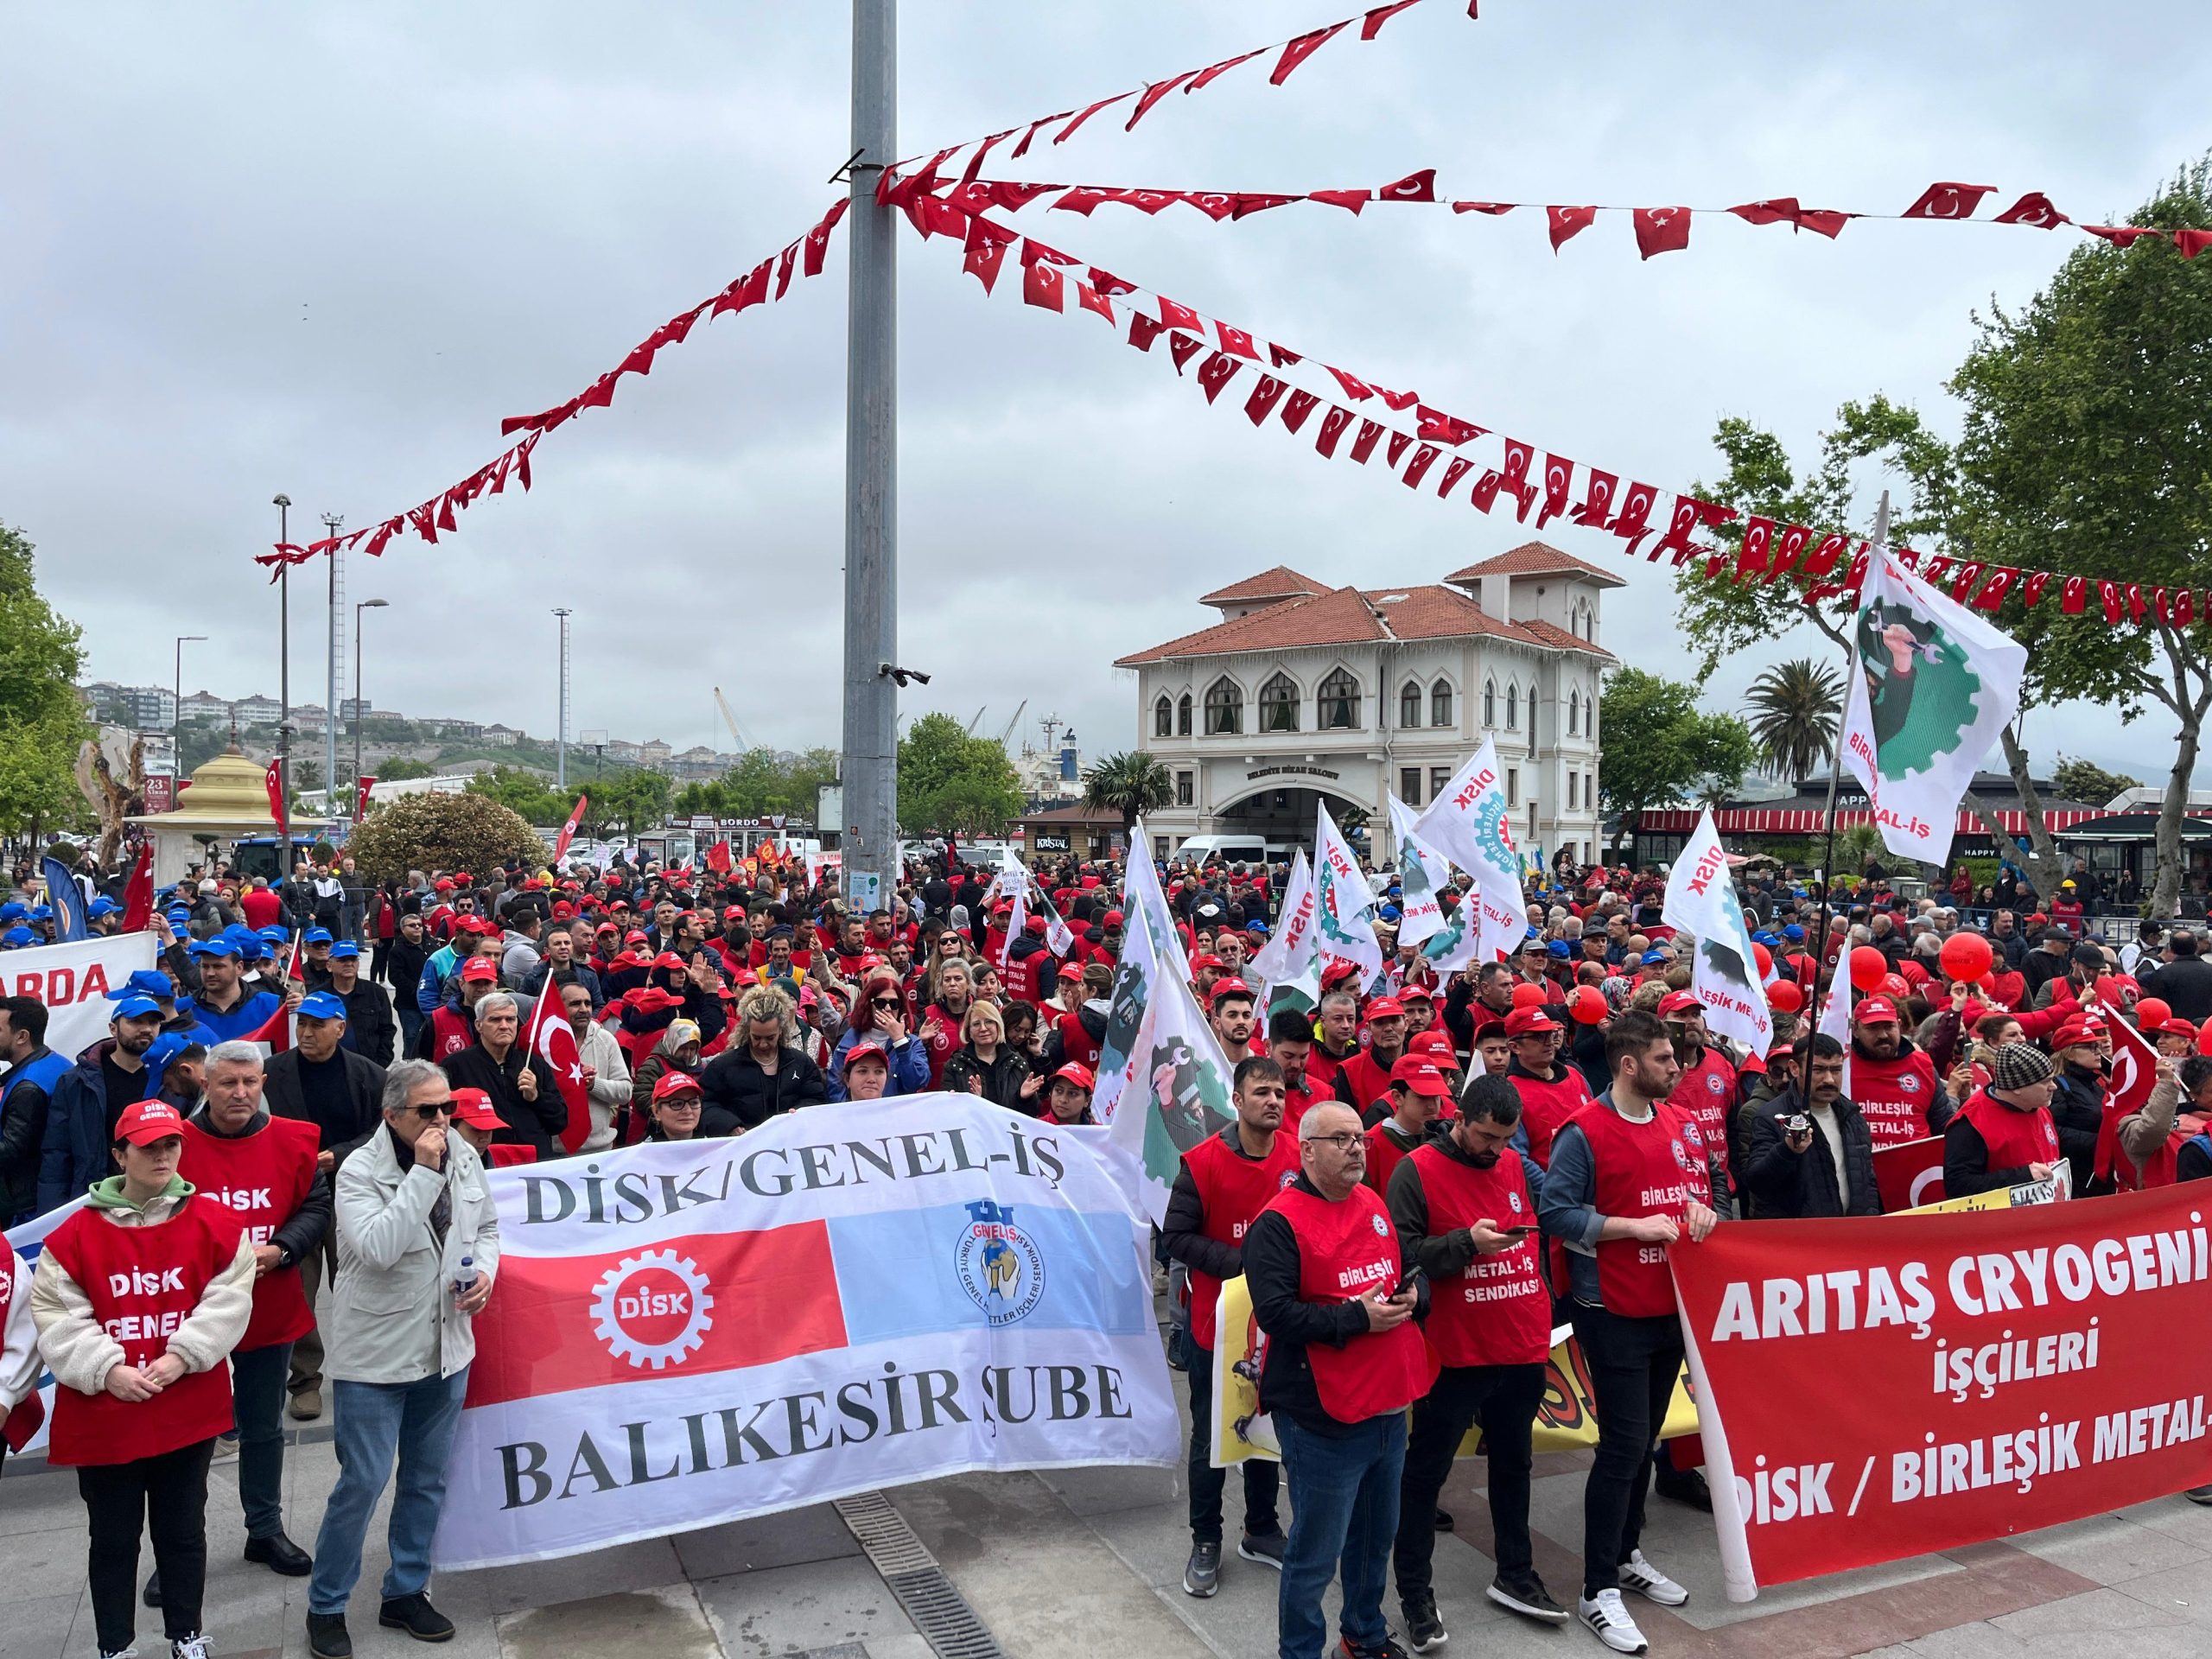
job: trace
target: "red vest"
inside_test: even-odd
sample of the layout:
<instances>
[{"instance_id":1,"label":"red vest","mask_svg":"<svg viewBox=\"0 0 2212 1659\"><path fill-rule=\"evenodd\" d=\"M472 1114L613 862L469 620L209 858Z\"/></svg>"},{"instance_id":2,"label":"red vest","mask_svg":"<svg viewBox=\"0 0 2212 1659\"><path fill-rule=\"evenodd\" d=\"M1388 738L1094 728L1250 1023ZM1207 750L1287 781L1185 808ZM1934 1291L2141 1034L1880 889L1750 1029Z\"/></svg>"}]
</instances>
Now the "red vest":
<instances>
[{"instance_id":1,"label":"red vest","mask_svg":"<svg viewBox=\"0 0 2212 1659\"><path fill-rule=\"evenodd\" d=\"M1338 1073L1351 1058L1363 1055L1364 1051L1356 1049L1344 1059L1332 1058L1318 1039L1312 1045L1306 1072L1311 1091L1319 1097L1327 1097L1333 1095ZM1366 1102L1354 1109L1363 1111Z\"/></svg>"},{"instance_id":2,"label":"red vest","mask_svg":"<svg viewBox=\"0 0 2212 1659\"><path fill-rule=\"evenodd\" d=\"M1364 1184L1379 1194L1387 1194L1390 1177L1398 1163L1409 1154L1392 1135L1390 1129L1395 1120L1394 1116L1386 1116L1382 1120L1368 1129L1365 1135L1367 1155Z\"/></svg>"},{"instance_id":3,"label":"red vest","mask_svg":"<svg viewBox=\"0 0 2212 1659\"><path fill-rule=\"evenodd\" d=\"M1433 1283L1427 1335L1447 1367L1545 1363L1551 1337L1550 1296L1540 1273L1536 1243L1533 1235L1494 1255L1477 1255L1459 1276ZM1488 1170L1471 1166L1432 1144L1410 1154L1421 1176L1427 1208L1429 1236L1440 1236L1486 1218L1500 1227L1535 1224L1535 1211L1520 1154L1508 1147Z\"/></svg>"},{"instance_id":4,"label":"red vest","mask_svg":"<svg viewBox=\"0 0 2212 1659\"><path fill-rule=\"evenodd\" d=\"M1603 1103L1595 1103L1575 1120L1592 1146L1595 1176L1592 1205L1599 1215L1630 1218L1667 1214L1680 1221L1688 1200L1706 1201L1708 1193L1704 1144L1696 1122L1669 1103L1656 1103L1652 1120L1634 1123ZM1599 1242L1595 1247L1602 1302L1609 1311L1625 1317L1672 1316L1677 1306L1662 1245L1622 1238Z\"/></svg>"},{"instance_id":5,"label":"red vest","mask_svg":"<svg viewBox=\"0 0 2212 1659\"><path fill-rule=\"evenodd\" d=\"M1353 1109L1363 1114L1388 1096L1390 1089L1389 1068L1374 1060L1369 1050L1362 1049L1344 1061L1338 1070L1348 1080L1353 1097ZM1313 1052L1314 1058L1320 1058L1318 1047ZM1309 1075L1313 1062L1309 1058Z\"/></svg>"},{"instance_id":6,"label":"red vest","mask_svg":"<svg viewBox=\"0 0 2212 1659\"><path fill-rule=\"evenodd\" d=\"M940 1089L945 1067L950 1058L963 1047L961 1027L964 1016L956 1019L937 1004L924 1011L924 1020L918 1034L921 1037L928 1057L930 1071L929 1087L933 1090ZM929 1022L931 1011L936 1014L938 1023L933 1026Z\"/></svg>"},{"instance_id":7,"label":"red vest","mask_svg":"<svg viewBox=\"0 0 2212 1659\"><path fill-rule=\"evenodd\" d=\"M1101 1046L1083 1026L1078 1011L1067 1011L1058 1015L1054 1023L1061 1036L1063 1052L1066 1060L1078 1063L1096 1071Z\"/></svg>"},{"instance_id":8,"label":"red vest","mask_svg":"<svg viewBox=\"0 0 2212 1659\"><path fill-rule=\"evenodd\" d=\"M1561 1058L1554 1059L1554 1068L1560 1076L1549 1082L1517 1071L1510 1071L1507 1077L1520 1095L1531 1157L1539 1166L1548 1168L1553 1141L1560 1125L1592 1103L1592 1097L1580 1070Z\"/></svg>"},{"instance_id":9,"label":"red vest","mask_svg":"<svg viewBox=\"0 0 2212 1659\"><path fill-rule=\"evenodd\" d=\"M204 1291L237 1255L241 1230L224 1207L188 1198L167 1222L147 1227L118 1227L89 1208L74 1211L48 1236L44 1244L89 1299L96 1321L123 1347L124 1363L142 1369L167 1351L169 1337L198 1305ZM228 1367L219 1364L179 1378L149 1402L125 1402L103 1391L88 1396L67 1387L56 1389L48 1461L61 1465L111 1465L161 1455L218 1435L232 1427L232 1414Z\"/></svg>"},{"instance_id":10,"label":"red vest","mask_svg":"<svg viewBox=\"0 0 2212 1659\"><path fill-rule=\"evenodd\" d=\"M1395 1294L1402 1275L1395 1235L1381 1198L1364 1185L1355 1187L1343 1202L1332 1203L1293 1186L1280 1192L1268 1207L1281 1214L1293 1229L1300 1255L1300 1300L1334 1306L1352 1300L1373 1287ZM1306 1348L1320 1404L1335 1421L1352 1425L1405 1408L1427 1393L1440 1369L1416 1324L1411 1319L1386 1332L1363 1332L1339 1348L1320 1342Z\"/></svg>"},{"instance_id":11,"label":"red vest","mask_svg":"<svg viewBox=\"0 0 2212 1659\"><path fill-rule=\"evenodd\" d=\"M1684 1069L1666 1103L1694 1122L1707 1146L1726 1146L1728 1121L1738 1100L1738 1077L1734 1066L1717 1047L1706 1046L1695 1067Z\"/></svg>"},{"instance_id":12,"label":"red vest","mask_svg":"<svg viewBox=\"0 0 2212 1659\"><path fill-rule=\"evenodd\" d=\"M1915 1050L1888 1061L1868 1058L1853 1050L1849 1059L1849 1097L1859 1108L1868 1126L1875 1150L1926 1138L1933 1133L1927 1122L1926 1109L1937 1096L1939 1087L1932 1058L1923 1051Z\"/></svg>"},{"instance_id":13,"label":"red vest","mask_svg":"<svg viewBox=\"0 0 2212 1659\"><path fill-rule=\"evenodd\" d=\"M429 1057L433 1063L438 1063L470 1047L474 1042L474 1022L467 1016L442 1006L431 1013L430 1020L432 1035Z\"/></svg>"},{"instance_id":14,"label":"red vest","mask_svg":"<svg viewBox=\"0 0 2212 1659\"><path fill-rule=\"evenodd\" d=\"M271 1117L253 1135L234 1139L214 1135L188 1121L178 1173L196 1187L198 1198L227 1206L255 1245L270 1243L275 1230L297 1211L315 1181L320 1140L319 1126L308 1122ZM297 1340L315 1326L314 1314L306 1300L297 1263L264 1274L254 1283L252 1313L238 1352Z\"/></svg>"},{"instance_id":15,"label":"red vest","mask_svg":"<svg viewBox=\"0 0 2212 1659\"><path fill-rule=\"evenodd\" d=\"M1280 1132L1296 1138L1302 1116L1316 1103L1316 1096L1303 1087L1286 1090L1284 1115Z\"/></svg>"},{"instance_id":16,"label":"red vest","mask_svg":"<svg viewBox=\"0 0 2212 1659\"><path fill-rule=\"evenodd\" d=\"M486 1160L490 1167L502 1167L529 1164L537 1161L537 1148L533 1146L496 1144L487 1149Z\"/></svg>"},{"instance_id":17,"label":"red vest","mask_svg":"<svg viewBox=\"0 0 2212 1659\"><path fill-rule=\"evenodd\" d=\"M1274 1198L1296 1179L1300 1164L1295 1137L1278 1130L1268 1158L1255 1162L1230 1147L1217 1133L1185 1154L1185 1160L1200 1194L1204 1214L1201 1236L1217 1242L1240 1245L1249 1225ZM1193 1269L1190 1273L1190 1335L1202 1350L1213 1351L1220 1280Z\"/></svg>"},{"instance_id":18,"label":"red vest","mask_svg":"<svg viewBox=\"0 0 2212 1659\"><path fill-rule=\"evenodd\" d=\"M2062 1156L2054 1121L2046 1107L2022 1113L1993 1100L1984 1091L1976 1091L1959 1113L1973 1126L1988 1147L1986 1169L1992 1172L2025 1166L2037 1162L2056 1164Z\"/></svg>"}]
</instances>

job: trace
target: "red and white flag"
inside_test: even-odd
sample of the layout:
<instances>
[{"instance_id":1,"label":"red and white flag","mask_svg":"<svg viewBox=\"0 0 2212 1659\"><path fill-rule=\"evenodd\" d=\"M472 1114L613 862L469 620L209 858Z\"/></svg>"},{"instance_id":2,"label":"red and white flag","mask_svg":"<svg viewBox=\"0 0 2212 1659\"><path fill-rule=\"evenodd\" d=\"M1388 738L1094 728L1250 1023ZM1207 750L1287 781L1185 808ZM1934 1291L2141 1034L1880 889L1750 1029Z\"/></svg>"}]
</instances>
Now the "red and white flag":
<instances>
[{"instance_id":1,"label":"red and white flag","mask_svg":"<svg viewBox=\"0 0 2212 1659\"><path fill-rule=\"evenodd\" d=\"M264 770L264 789L271 814L276 823L280 842L289 842L289 829L281 762L273 759ZM287 852L283 859L289 874L289 855Z\"/></svg>"},{"instance_id":2,"label":"red and white flag","mask_svg":"<svg viewBox=\"0 0 2212 1659\"><path fill-rule=\"evenodd\" d=\"M372 776L362 776L357 779L357 794L353 814L353 822L358 825L365 817L372 788L377 779Z\"/></svg>"},{"instance_id":3,"label":"red and white flag","mask_svg":"<svg viewBox=\"0 0 2212 1659\"><path fill-rule=\"evenodd\" d=\"M588 793L580 793L575 804L557 837L553 854L552 862L557 866L565 856L587 809L588 798Z\"/></svg>"},{"instance_id":4,"label":"red and white flag","mask_svg":"<svg viewBox=\"0 0 2212 1659\"><path fill-rule=\"evenodd\" d=\"M550 1078L560 1090L568 1111L567 1123L557 1138L569 1154L577 1152L592 1128L584 1071L576 1039L564 1011L556 1015L552 1012L561 1005L560 988L549 978L535 1005L527 1052L542 1063L537 1071L542 1082Z\"/></svg>"}]
</instances>

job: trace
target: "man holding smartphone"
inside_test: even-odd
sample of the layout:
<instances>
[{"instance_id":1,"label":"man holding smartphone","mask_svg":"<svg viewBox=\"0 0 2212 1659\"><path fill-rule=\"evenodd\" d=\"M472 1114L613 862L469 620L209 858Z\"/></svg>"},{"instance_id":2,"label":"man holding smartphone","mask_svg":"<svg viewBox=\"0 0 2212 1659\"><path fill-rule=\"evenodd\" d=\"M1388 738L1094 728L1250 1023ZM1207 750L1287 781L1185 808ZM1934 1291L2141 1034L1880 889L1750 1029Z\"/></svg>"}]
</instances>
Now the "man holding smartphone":
<instances>
[{"instance_id":1,"label":"man holding smartphone","mask_svg":"<svg viewBox=\"0 0 2212 1659\"><path fill-rule=\"evenodd\" d=\"M1367 1148L1358 1114L1343 1104L1325 1101L1306 1112L1299 1127L1300 1175L1260 1213L1244 1236L1243 1262L1257 1324L1268 1339L1258 1391L1281 1440L1292 1514L1279 1598L1280 1659L1319 1659L1326 1635L1322 1598L1340 1567L1343 1583L1342 1650L1346 1659L1381 1659L1393 1649L1381 1602L1398 1516L1409 1405L1427 1393L1438 1370L1413 1317L1426 1306L1426 1281L1407 1277L1395 1234L1381 1197L1363 1185Z\"/></svg>"},{"instance_id":2,"label":"man holding smartphone","mask_svg":"<svg viewBox=\"0 0 2212 1659\"><path fill-rule=\"evenodd\" d=\"M1510 1146L1523 1118L1522 1095L1509 1077L1488 1075L1471 1079L1447 1135L1423 1144L1397 1164L1387 1196L1402 1255L1433 1287L1427 1335L1444 1364L1434 1387L1414 1406L1405 1462L1394 1559L1408 1644L1422 1653L1449 1639L1437 1611L1432 1580L1435 1506L1459 1444L1474 1422L1484 1427L1497 1573L1486 1593L1493 1602L1531 1618L1556 1624L1568 1618L1535 1572L1529 1521L1534 1422L1542 1398L1551 1335L1551 1300L1539 1268L1535 1217L1543 1172Z\"/></svg>"}]
</instances>

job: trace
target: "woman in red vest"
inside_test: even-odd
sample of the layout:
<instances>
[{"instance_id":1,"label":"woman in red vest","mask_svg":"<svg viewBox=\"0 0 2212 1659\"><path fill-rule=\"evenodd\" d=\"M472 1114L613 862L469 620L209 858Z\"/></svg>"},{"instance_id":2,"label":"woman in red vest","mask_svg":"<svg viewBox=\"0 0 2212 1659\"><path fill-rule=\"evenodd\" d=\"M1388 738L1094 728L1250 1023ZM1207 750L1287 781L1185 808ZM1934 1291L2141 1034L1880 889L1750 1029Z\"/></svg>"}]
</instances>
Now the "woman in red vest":
<instances>
[{"instance_id":1,"label":"woman in red vest","mask_svg":"<svg viewBox=\"0 0 2212 1659\"><path fill-rule=\"evenodd\" d=\"M232 1423L227 1357L245 1332L253 1308L254 1248L232 1213L178 1178L184 1121L166 1102L143 1101L128 1106L118 1124L113 1154L123 1173L93 1185L86 1203L48 1236L34 1277L31 1305L42 1357L58 1382L48 1460L76 1468L89 1519L88 1579L101 1655L123 1655L134 1643L138 1539L150 1530L174 1659L207 1659L200 1618L206 1567L205 1491L214 1440Z\"/></svg>"},{"instance_id":2,"label":"woman in red vest","mask_svg":"<svg viewBox=\"0 0 2212 1659\"><path fill-rule=\"evenodd\" d=\"M1971 1096L1945 1129L1944 1181L1947 1197L1958 1198L1989 1190L2048 1179L2062 1157L2057 1132L2049 1107L2056 1083L2056 1068L2049 1056L2025 1042L2009 1044L1995 1051L1989 1085Z\"/></svg>"}]
</instances>

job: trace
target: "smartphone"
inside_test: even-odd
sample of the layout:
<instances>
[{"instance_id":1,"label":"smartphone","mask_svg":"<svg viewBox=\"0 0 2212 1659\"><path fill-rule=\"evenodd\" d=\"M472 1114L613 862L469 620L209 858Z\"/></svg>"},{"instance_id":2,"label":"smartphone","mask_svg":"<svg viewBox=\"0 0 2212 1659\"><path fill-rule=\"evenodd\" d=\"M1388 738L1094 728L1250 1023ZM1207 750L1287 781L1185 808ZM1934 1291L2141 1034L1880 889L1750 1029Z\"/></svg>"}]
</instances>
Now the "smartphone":
<instances>
[{"instance_id":1,"label":"smartphone","mask_svg":"<svg viewBox=\"0 0 2212 1659\"><path fill-rule=\"evenodd\" d=\"M1507 1237L1522 1238L1534 1235L1539 1230L1535 1225L1517 1225L1496 1229Z\"/></svg>"}]
</instances>

